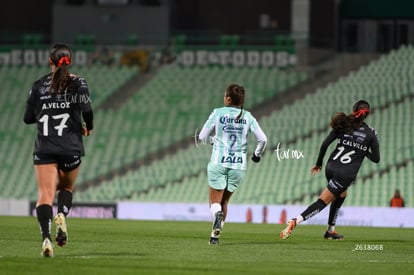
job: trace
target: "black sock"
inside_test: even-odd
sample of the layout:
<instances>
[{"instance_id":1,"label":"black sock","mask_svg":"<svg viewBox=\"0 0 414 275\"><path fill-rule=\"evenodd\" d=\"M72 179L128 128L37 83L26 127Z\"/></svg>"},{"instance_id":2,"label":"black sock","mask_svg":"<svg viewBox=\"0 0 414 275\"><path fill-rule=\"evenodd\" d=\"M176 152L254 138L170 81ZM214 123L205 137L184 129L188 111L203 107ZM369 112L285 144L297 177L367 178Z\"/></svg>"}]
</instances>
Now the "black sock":
<instances>
[{"instance_id":1,"label":"black sock","mask_svg":"<svg viewBox=\"0 0 414 275\"><path fill-rule=\"evenodd\" d=\"M319 199L318 200L309 206L306 210L302 212L301 216L306 220L310 219L312 217L317 214L321 211L326 207L326 203L323 200Z\"/></svg>"},{"instance_id":2,"label":"black sock","mask_svg":"<svg viewBox=\"0 0 414 275\"><path fill-rule=\"evenodd\" d=\"M68 215L69 211L72 206L72 197L73 199L72 192L64 189L59 191L57 196L58 206L58 213L62 213L66 216Z\"/></svg>"},{"instance_id":3,"label":"black sock","mask_svg":"<svg viewBox=\"0 0 414 275\"><path fill-rule=\"evenodd\" d=\"M40 205L36 207L36 211L37 217L40 227L42 238L42 239L49 238L50 240L51 225L53 214L52 206L50 205Z\"/></svg>"},{"instance_id":4,"label":"black sock","mask_svg":"<svg viewBox=\"0 0 414 275\"><path fill-rule=\"evenodd\" d=\"M339 197L338 197L331 203L330 208L328 223L328 225L333 226L336 224L337 215L338 215L340 207L341 207L346 197L343 198Z\"/></svg>"}]
</instances>

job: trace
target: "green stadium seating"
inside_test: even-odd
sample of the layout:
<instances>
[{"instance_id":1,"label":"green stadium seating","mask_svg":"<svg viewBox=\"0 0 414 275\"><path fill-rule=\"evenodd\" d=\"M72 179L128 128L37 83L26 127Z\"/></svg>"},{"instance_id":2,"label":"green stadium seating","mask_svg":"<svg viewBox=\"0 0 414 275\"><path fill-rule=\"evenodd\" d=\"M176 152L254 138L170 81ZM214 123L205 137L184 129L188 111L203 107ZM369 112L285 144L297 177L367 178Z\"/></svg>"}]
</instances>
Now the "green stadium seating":
<instances>
[{"instance_id":1,"label":"green stadium seating","mask_svg":"<svg viewBox=\"0 0 414 275\"><path fill-rule=\"evenodd\" d=\"M247 203L276 204L287 203L306 204L315 200L326 183L323 173L311 178L309 170L314 163L321 143L328 132L329 118L339 111L349 113L353 102L362 97L371 102L374 112L366 121L378 130L381 144L382 160L379 166L366 161L363 165L357 181L350 189L350 197L346 200L347 205L362 206L386 206L395 188L400 188L407 197L407 204L412 205L413 197L412 168L414 147L410 139L413 130L407 124L413 116L414 105L408 96L412 96L414 92L411 82L412 77L409 72L388 66L398 54L405 61L407 51L414 57L413 47L407 47L379 59L339 80L292 104L261 119L260 123L269 137L269 148L260 165L256 166L251 164L246 178L236 196L232 199L232 203ZM196 176L189 176L189 172L183 171L184 175L171 173L171 177L164 182L164 188L150 188L148 193L138 193L130 198L145 201L169 201L192 202L206 202L207 198L198 194L205 194L206 182L205 167L208 160L193 161L192 165ZM303 150L306 156L302 159L278 161L273 150L279 141L286 148ZM168 165L174 166L173 171L179 171L183 164L178 159L201 154L200 149L192 147L166 159ZM134 172L137 182L147 177L142 172L145 168ZM397 170L395 165L409 161L408 165ZM208 158L210 149L206 146L202 154ZM389 167L394 167L388 172L379 172ZM193 184L198 187L191 193ZM176 177L180 180L179 184L175 183ZM300 138L310 134L310 138ZM178 201L175 192L180 195ZM165 177L158 179L164 181Z\"/></svg>"},{"instance_id":2,"label":"green stadium seating","mask_svg":"<svg viewBox=\"0 0 414 275\"><path fill-rule=\"evenodd\" d=\"M5 187L0 190L0 197L15 198L26 198L35 199L37 196L37 189L31 157L36 131L35 125L27 126L23 124L23 114L28 93L34 81L38 78L48 73L48 67L32 66L0 66L0 80L3 86L0 96L0 137L1 141L0 146L1 149L0 160L1 165L0 176ZM136 68L114 67L109 69L101 66L97 67L82 68L74 66L71 70L72 72L85 77L88 81L91 95L94 105L104 101L110 94L114 92L125 82L138 72ZM113 83L109 83L103 79L111 79L114 75ZM99 130L96 138L103 143L107 142L104 140L99 140ZM105 171L100 171L104 174L111 165L107 165ZM95 119L100 120L99 111ZM96 163L100 163L100 159L95 159ZM87 154L92 157L95 154Z\"/></svg>"},{"instance_id":3,"label":"green stadium seating","mask_svg":"<svg viewBox=\"0 0 414 275\"><path fill-rule=\"evenodd\" d=\"M232 203L261 204L307 204L315 200L326 183L324 175L310 176L309 170L314 163L321 143L329 130L329 118L340 110L349 114L351 105L358 99L364 98L371 102L374 111L366 121L377 129L380 139L382 159L378 166L365 160L355 184L351 187L345 204L349 206L386 206L395 188L400 188L408 206L413 206L413 165L414 147L410 138L414 132L413 127L409 127L413 114L413 71L406 62L414 59L414 50L411 45L384 56L303 98L259 120L269 139L268 149L260 164L249 163L248 173L238 192L232 199ZM129 101L117 111L102 110L96 118L96 136L86 140L87 157L83 161L82 171L79 177L78 185L120 168L176 142L193 135L196 128L200 128L212 108L221 106L224 89L230 82L243 83L247 90L246 110L306 79L306 75L281 71L276 69L244 68L219 68L215 67L183 68L171 65L162 68L150 82L135 93ZM194 145L135 170L130 171L111 180L101 181L99 185L76 193L75 200L86 202L127 200L173 202L208 202L206 168L212 147L204 145L198 147ZM31 161L26 158L34 139L27 128L22 128L10 133L2 127L0 133L2 140L1 149L23 161L19 168L30 167ZM36 186L33 179L33 171L0 173L0 180L10 179L14 182L31 181L33 188L12 188L8 186L1 191L0 196L36 198ZM30 88L25 78L17 77L21 70L26 73L34 68L10 68L8 76L0 66L0 82L5 76L4 87L14 91ZM0 94L1 123L22 123L9 118L15 117L16 104L20 104L21 98L14 93L7 96ZM274 150L278 143L285 149L304 151L304 158L279 161ZM13 163L2 158L2 163L14 171ZM250 137L249 155L254 147L254 138ZM21 147L12 144L15 140L29 145ZM98 82L95 78L90 84Z\"/></svg>"}]
</instances>

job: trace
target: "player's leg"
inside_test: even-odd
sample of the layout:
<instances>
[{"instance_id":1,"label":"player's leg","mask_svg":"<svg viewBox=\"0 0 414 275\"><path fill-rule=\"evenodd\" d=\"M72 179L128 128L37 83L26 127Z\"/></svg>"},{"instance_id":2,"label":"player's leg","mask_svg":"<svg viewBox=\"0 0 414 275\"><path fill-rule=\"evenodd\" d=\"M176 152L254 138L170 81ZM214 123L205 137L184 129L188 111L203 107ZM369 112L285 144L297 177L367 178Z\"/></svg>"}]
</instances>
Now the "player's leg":
<instances>
[{"instance_id":1,"label":"player's leg","mask_svg":"<svg viewBox=\"0 0 414 275\"><path fill-rule=\"evenodd\" d=\"M41 232L42 238L42 256L49 257L53 256L53 248L50 241L51 229L51 222L53 217L53 213L52 206L55 195L55 191L57 178L57 163L47 163L45 164L35 164L35 171L38 187L38 198L36 206L36 213Z\"/></svg>"},{"instance_id":2,"label":"player's leg","mask_svg":"<svg viewBox=\"0 0 414 275\"><path fill-rule=\"evenodd\" d=\"M285 239L287 239L291 234L294 228L300 223L311 218L317 214L321 211L331 202L335 199L335 195L327 188L326 187L320 195L317 201L316 201L310 205L299 215L295 218L289 220L287 225L280 233L280 238Z\"/></svg>"},{"instance_id":3,"label":"player's leg","mask_svg":"<svg viewBox=\"0 0 414 275\"><path fill-rule=\"evenodd\" d=\"M58 191L57 198L57 202L58 206L57 215L53 218L56 226L56 235L55 239L58 246L63 246L66 244L68 238L68 234L66 222L66 217L69 213L72 206L73 195L72 194L77 177L79 172L80 158L78 157L65 157L59 160L58 180L57 191Z\"/></svg>"},{"instance_id":4,"label":"player's leg","mask_svg":"<svg viewBox=\"0 0 414 275\"><path fill-rule=\"evenodd\" d=\"M328 228L324 236L325 239L333 239L340 240L344 238L344 236L339 234L335 231L335 226L340 207L341 207L346 197L346 191L345 191L341 193L339 197L338 197L331 203L328 221Z\"/></svg>"},{"instance_id":5,"label":"player's leg","mask_svg":"<svg viewBox=\"0 0 414 275\"><path fill-rule=\"evenodd\" d=\"M227 179L227 169L223 167L209 163L207 171L209 184L209 201L210 209L213 219L214 219L210 239L210 244L218 244L218 241L221 234L221 223L224 217L223 209L221 203L226 185Z\"/></svg>"},{"instance_id":6,"label":"player's leg","mask_svg":"<svg viewBox=\"0 0 414 275\"><path fill-rule=\"evenodd\" d=\"M211 187L209 187L210 210L214 220L213 222L211 235L210 238L210 244L218 244L218 239L220 238L222 229L222 223L224 219L224 214L221 202L224 192L224 190L218 190Z\"/></svg>"},{"instance_id":7,"label":"player's leg","mask_svg":"<svg viewBox=\"0 0 414 275\"><path fill-rule=\"evenodd\" d=\"M62 213L66 216L68 215L71 208L72 204L73 197L72 194L77 176L79 172L79 166L75 169L70 171L65 171L59 170L59 182L57 186L57 190L58 192L57 196L58 208L58 213Z\"/></svg>"},{"instance_id":8,"label":"player's leg","mask_svg":"<svg viewBox=\"0 0 414 275\"><path fill-rule=\"evenodd\" d=\"M221 230L223 230L224 224L227 216L228 210L228 206L230 199L233 194L233 192L231 192L226 189L223 194L221 203L223 214L223 218L220 225L221 226Z\"/></svg>"},{"instance_id":9,"label":"player's leg","mask_svg":"<svg viewBox=\"0 0 414 275\"><path fill-rule=\"evenodd\" d=\"M332 169L325 175L329 179L329 183L327 187L335 196L335 198L330 205L330 209L328 221L328 227L324 234L324 238L327 239L342 240L345 236L338 234L335 230L335 225L339 210L345 200L347 188L351 185L355 178L350 177L346 170L337 169L332 171Z\"/></svg>"},{"instance_id":10,"label":"player's leg","mask_svg":"<svg viewBox=\"0 0 414 275\"><path fill-rule=\"evenodd\" d=\"M221 229L223 229L225 220L226 220L228 207L229 202L233 194L239 187L243 180L246 175L246 170L233 169L229 169L227 175L227 185L222 196L221 204L223 213L224 215L223 219L221 222Z\"/></svg>"},{"instance_id":11,"label":"player's leg","mask_svg":"<svg viewBox=\"0 0 414 275\"><path fill-rule=\"evenodd\" d=\"M229 191L226 189L223 194L221 202L222 209L224 216L223 220L224 222L227 216L228 210L228 206L230 199L233 194L233 193Z\"/></svg>"}]
</instances>

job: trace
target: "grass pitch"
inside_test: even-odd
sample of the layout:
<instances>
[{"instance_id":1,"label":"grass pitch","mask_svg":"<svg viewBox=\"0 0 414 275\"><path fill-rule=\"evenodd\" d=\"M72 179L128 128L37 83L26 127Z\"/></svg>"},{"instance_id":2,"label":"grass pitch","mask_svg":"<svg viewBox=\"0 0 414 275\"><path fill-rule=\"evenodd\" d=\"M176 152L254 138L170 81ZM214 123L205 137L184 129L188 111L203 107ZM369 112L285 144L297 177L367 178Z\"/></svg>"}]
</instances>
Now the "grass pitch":
<instances>
[{"instance_id":1,"label":"grass pitch","mask_svg":"<svg viewBox=\"0 0 414 275\"><path fill-rule=\"evenodd\" d=\"M284 225L266 224L248 224L226 223L219 246L208 246L211 223L203 222L171 222L83 219L71 218L67 219L69 235L68 244L63 248L54 246L54 258L44 258L40 256L41 246L41 239L36 217L0 217L0 274L74 274L78 275L89 274L281 274L399 274L414 274L414 229L355 227L338 227L339 232L345 235L345 241L329 241L322 238L326 226L299 225L288 240L281 240L278 235Z\"/></svg>"}]
</instances>

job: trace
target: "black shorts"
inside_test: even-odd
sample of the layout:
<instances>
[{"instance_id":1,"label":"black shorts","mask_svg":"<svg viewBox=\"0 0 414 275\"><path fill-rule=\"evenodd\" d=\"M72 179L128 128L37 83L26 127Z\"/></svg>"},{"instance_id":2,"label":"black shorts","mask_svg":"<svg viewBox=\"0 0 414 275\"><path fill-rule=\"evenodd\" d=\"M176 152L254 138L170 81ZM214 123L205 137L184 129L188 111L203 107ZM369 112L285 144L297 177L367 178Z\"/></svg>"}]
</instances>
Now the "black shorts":
<instances>
[{"instance_id":1,"label":"black shorts","mask_svg":"<svg viewBox=\"0 0 414 275\"><path fill-rule=\"evenodd\" d=\"M354 178L350 178L346 175L340 172L336 171L332 171L332 169L327 168L325 171L326 178L328 182L328 183L327 187L330 192L336 196L334 197L339 197L341 193L342 193L347 190L350 185L354 182Z\"/></svg>"},{"instance_id":2,"label":"black shorts","mask_svg":"<svg viewBox=\"0 0 414 275\"><path fill-rule=\"evenodd\" d=\"M352 183L344 183L332 178L328 182L327 188L335 197L339 197L342 193L346 191L347 189Z\"/></svg>"},{"instance_id":3,"label":"black shorts","mask_svg":"<svg viewBox=\"0 0 414 275\"><path fill-rule=\"evenodd\" d=\"M77 168L81 163L81 157L78 155L64 155L44 154L34 154L33 157L33 163L36 165L40 164L44 164L57 163L58 167L58 169L67 172L71 171Z\"/></svg>"}]
</instances>

